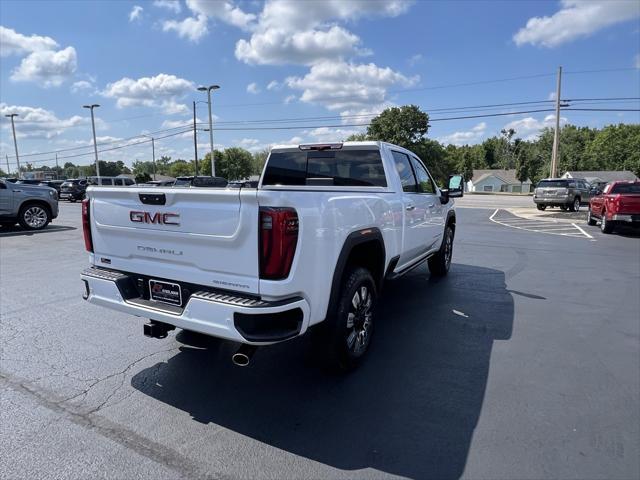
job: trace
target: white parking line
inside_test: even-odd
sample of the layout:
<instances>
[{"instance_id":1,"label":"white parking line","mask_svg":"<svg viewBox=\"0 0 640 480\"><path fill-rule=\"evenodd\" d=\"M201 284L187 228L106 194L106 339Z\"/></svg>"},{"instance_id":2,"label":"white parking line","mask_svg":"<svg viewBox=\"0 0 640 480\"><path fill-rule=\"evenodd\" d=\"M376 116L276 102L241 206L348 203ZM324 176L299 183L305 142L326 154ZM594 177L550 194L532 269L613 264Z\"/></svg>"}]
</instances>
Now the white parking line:
<instances>
[{"instance_id":1,"label":"white parking line","mask_svg":"<svg viewBox=\"0 0 640 480\"><path fill-rule=\"evenodd\" d=\"M503 217L496 218L496 216L501 209L497 208L489 218L492 222L506 227L529 231L536 233L541 233L578 238L585 238L594 241L593 237L586 232L580 227L574 223L569 224L553 220L529 219L517 216L509 211L505 212L512 217L507 218Z\"/></svg>"}]
</instances>

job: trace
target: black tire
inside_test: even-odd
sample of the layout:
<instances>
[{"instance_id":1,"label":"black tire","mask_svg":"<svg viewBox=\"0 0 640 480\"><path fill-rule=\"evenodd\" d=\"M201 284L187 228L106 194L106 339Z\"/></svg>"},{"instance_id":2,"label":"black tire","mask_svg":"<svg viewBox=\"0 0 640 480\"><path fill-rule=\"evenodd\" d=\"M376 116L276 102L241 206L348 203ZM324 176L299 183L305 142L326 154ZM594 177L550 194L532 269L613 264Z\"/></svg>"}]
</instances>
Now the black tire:
<instances>
[{"instance_id":1,"label":"black tire","mask_svg":"<svg viewBox=\"0 0 640 480\"><path fill-rule=\"evenodd\" d=\"M27 203L20 208L18 216L18 223L26 230L30 230L32 231L44 229L51 221L51 214L49 208L42 204L38 203Z\"/></svg>"},{"instance_id":2,"label":"black tire","mask_svg":"<svg viewBox=\"0 0 640 480\"><path fill-rule=\"evenodd\" d=\"M375 282L370 272L364 268L357 267L347 272L344 276L336 306L326 320L319 325L315 333L318 350L323 357L323 361L330 369L344 372L355 369L363 360L370 346L373 333L373 326L374 312L377 299L377 292Z\"/></svg>"},{"instance_id":3,"label":"black tire","mask_svg":"<svg viewBox=\"0 0 640 480\"><path fill-rule=\"evenodd\" d=\"M445 228L443 240L440 250L428 260L428 265L431 275L441 277L447 275L450 267L453 251L453 244L454 236L452 228L448 225Z\"/></svg>"},{"instance_id":4,"label":"black tire","mask_svg":"<svg viewBox=\"0 0 640 480\"><path fill-rule=\"evenodd\" d=\"M575 197L573 203L569 205L569 210L572 212L578 212L580 209L581 201L579 197Z\"/></svg>"},{"instance_id":5,"label":"black tire","mask_svg":"<svg viewBox=\"0 0 640 480\"><path fill-rule=\"evenodd\" d=\"M568 209L567 205L561 205L560 208L563 211L567 211Z\"/></svg>"},{"instance_id":6,"label":"black tire","mask_svg":"<svg viewBox=\"0 0 640 480\"><path fill-rule=\"evenodd\" d=\"M537 209L541 211L544 211L546 209L546 205L541 204L537 204Z\"/></svg>"},{"instance_id":7,"label":"black tire","mask_svg":"<svg viewBox=\"0 0 640 480\"><path fill-rule=\"evenodd\" d=\"M596 223L596 219L593 218L590 208L589 209L587 215L587 224L590 226L595 226L597 222Z\"/></svg>"},{"instance_id":8,"label":"black tire","mask_svg":"<svg viewBox=\"0 0 640 480\"><path fill-rule=\"evenodd\" d=\"M601 222L601 229L602 233L608 234L612 233L615 227L615 223L614 221L610 221L606 219L606 211L602 211Z\"/></svg>"}]
</instances>

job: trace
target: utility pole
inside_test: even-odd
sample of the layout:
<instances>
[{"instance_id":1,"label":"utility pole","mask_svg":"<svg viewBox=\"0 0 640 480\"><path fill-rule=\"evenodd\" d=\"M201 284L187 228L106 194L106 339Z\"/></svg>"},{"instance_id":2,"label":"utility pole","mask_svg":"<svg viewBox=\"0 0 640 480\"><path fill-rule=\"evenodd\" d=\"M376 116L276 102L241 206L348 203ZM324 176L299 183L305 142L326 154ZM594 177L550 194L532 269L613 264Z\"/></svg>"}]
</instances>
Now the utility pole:
<instances>
[{"instance_id":1,"label":"utility pole","mask_svg":"<svg viewBox=\"0 0 640 480\"><path fill-rule=\"evenodd\" d=\"M8 157L8 154L6 154L6 159L7 171L7 175L11 174L10 173L10 169Z\"/></svg>"},{"instance_id":2,"label":"utility pole","mask_svg":"<svg viewBox=\"0 0 640 480\"><path fill-rule=\"evenodd\" d=\"M214 149L213 137L212 118L212 114L211 91L213 90L220 89L219 85L211 85L207 87L199 87L198 90L207 92L208 102L209 129L210 145L211 167L211 175L215 177L215 172Z\"/></svg>"},{"instance_id":3,"label":"utility pole","mask_svg":"<svg viewBox=\"0 0 640 480\"><path fill-rule=\"evenodd\" d=\"M155 152L155 148L154 137L153 137L149 135L141 135L143 136L151 139L152 147L152 151L153 171L153 180L156 180L156 167Z\"/></svg>"},{"instance_id":4,"label":"utility pole","mask_svg":"<svg viewBox=\"0 0 640 480\"><path fill-rule=\"evenodd\" d=\"M97 180L100 185L100 177L99 164L97 148L96 136L94 116L94 108L101 106L98 104L93 104L91 105L83 105L83 108L88 108L91 112L91 116L93 136L93 141L95 158L96 172Z\"/></svg>"},{"instance_id":5,"label":"utility pole","mask_svg":"<svg viewBox=\"0 0 640 480\"><path fill-rule=\"evenodd\" d=\"M197 140L196 117L196 103L197 102L193 101L193 134L194 142L195 164L195 175L197 178L198 174L198 163Z\"/></svg>"},{"instance_id":6,"label":"utility pole","mask_svg":"<svg viewBox=\"0 0 640 480\"><path fill-rule=\"evenodd\" d=\"M14 117L18 116L18 114L14 113L10 114L6 114L5 116L10 118L11 120L14 144L16 160L17 164L18 173L17 177L20 178L21 174L20 169L20 165L19 158L18 149L15 130Z\"/></svg>"},{"instance_id":7,"label":"utility pole","mask_svg":"<svg viewBox=\"0 0 640 480\"><path fill-rule=\"evenodd\" d=\"M558 158L560 126L560 110L561 92L561 88L562 66L558 66L558 70L557 83L555 113L555 127L553 145L551 165L550 178L555 178L556 174Z\"/></svg>"},{"instance_id":8,"label":"utility pole","mask_svg":"<svg viewBox=\"0 0 640 480\"><path fill-rule=\"evenodd\" d=\"M59 173L58 156L57 152L55 155L56 167L56 179L58 179Z\"/></svg>"}]
</instances>

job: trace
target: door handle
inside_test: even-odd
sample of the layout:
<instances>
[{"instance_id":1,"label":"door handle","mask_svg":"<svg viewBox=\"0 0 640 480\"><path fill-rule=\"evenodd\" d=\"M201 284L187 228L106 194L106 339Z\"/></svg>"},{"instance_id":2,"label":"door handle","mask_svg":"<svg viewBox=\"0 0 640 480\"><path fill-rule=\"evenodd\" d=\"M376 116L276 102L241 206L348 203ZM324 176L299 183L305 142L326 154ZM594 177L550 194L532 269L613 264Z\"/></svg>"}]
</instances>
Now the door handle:
<instances>
[{"instance_id":1,"label":"door handle","mask_svg":"<svg viewBox=\"0 0 640 480\"><path fill-rule=\"evenodd\" d=\"M415 209L415 205L411 204L410 204L405 207L405 208L407 211L411 211Z\"/></svg>"},{"instance_id":2,"label":"door handle","mask_svg":"<svg viewBox=\"0 0 640 480\"><path fill-rule=\"evenodd\" d=\"M16 189L12 191L15 193L20 193L23 191L19 189Z\"/></svg>"},{"instance_id":3,"label":"door handle","mask_svg":"<svg viewBox=\"0 0 640 480\"><path fill-rule=\"evenodd\" d=\"M435 204L433 203L429 204L428 203L428 207L429 209L434 208Z\"/></svg>"}]
</instances>

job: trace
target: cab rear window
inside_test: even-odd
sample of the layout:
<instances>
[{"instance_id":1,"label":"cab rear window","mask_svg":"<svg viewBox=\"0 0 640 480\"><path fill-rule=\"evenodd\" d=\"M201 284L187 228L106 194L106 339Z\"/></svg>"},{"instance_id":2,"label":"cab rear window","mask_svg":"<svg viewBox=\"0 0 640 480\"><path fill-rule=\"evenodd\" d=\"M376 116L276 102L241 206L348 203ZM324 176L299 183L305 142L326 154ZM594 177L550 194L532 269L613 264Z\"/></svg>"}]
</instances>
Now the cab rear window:
<instances>
[{"instance_id":1,"label":"cab rear window","mask_svg":"<svg viewBox=\"0 0 640 480\"><path fill-rule=\"evenodd\" d=\"M387 187L382 161L379 150L344 150L318 151L303 151L271 152L262 185L300 186L305 185L344 186L370 186Z\"/></svg>"},{"instance_id":2,"label":"cab rear window","mask_svg":"<svg viewBox=\"0 0 640 480\"><path fill-rule=\"evenodd\" d=\"M632 183L628 184L615 184L611 190L610 194L640 194L640 183Z\"/></svg>"}]
</instances>

